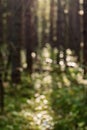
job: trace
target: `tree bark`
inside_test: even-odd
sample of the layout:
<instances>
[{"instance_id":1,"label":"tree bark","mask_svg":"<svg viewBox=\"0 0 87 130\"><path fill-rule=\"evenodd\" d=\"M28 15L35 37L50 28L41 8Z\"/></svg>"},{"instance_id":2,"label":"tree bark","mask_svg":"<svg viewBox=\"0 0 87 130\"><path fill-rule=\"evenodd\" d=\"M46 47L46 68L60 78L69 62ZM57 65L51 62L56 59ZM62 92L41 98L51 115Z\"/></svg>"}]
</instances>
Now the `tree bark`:
<instances>
[{"instance_id":1,"label":"tree bark","mask_svg":"<svg viewBox=\"0 0 87 130\"><path fill-rule=\"evenodd\" d=\"M79 0L72 0L74 1L70 0L69 3L69 45L70 49L74 50L76 55L79 57L80 47L81 38L80 25L80 21L79 8L80 10Z\"/></svg>"},{"instance_id":2,"label":"tree bark","mask_svg":"<svg viewBox=\"0 0 87 130\"><path fill-rule=\"evenodd\" d=\"M49 33L50 37L50 44L52 47L56 47L56 39L57 37L55 31L54 25L56 21L54 21L55 17L56 10L55 9L55 0L51 0L50 3L50 35Z\"/></svg>"},{"instance_id":3,"label":"tree bark","mask_svg":"<svg viewBox=\"0 0 87 130\"><path fill-rule=\"evenodd\" d=\"M84 0L83 6L84 10L83 20L84 32L83 30L84 40L84 52L83 50L84 54L84 64L83 62L84 66L84 73L86 76L87 72L87 0Z\"/></svg>"},{"instance_id":4,"label":"tree bark","mask_svg":"<svg viewBox=\"0 0 87 130\"><path fill-rule=\"evenodd\" d=\"M30 74L31 74L33 70L32 65L33 67L33 62L32 55L31 55L34 50L35 52L35 49L37 45L37 34L36 25L35 21L36 23L35 19L36 21L34 14L35 13L34 10L35 10L34 7L34 0L27 0L29 1L25 1L25 8L26 6L25 14L25 43L26 53L27 65L27 69Z\"/></svg>"},{"instance_id":5,"label":"tree bark","mask_svg":"<svg viewBox=\"0 0 87 130\"><path fill-rule=\"evenodd\" d=\"M11 32L10 32L8 37L9 41L9 50L11 62L12 69L11 67L12 71L11 75L12 81L12 82L16 84L20 82L21 78L20 67L21 69L21 59L20 52L22 44L21 38L22 34L21 36L22 29L21 31L22 26L21 28L22 13L22 2L19 0L17 0L13 1L15 0L10 0L9 2L10 6L9 4L11 14L10 15L9 19L8 28Z\"/></svg>"},{"instance_id":6,"label":"tree bark","mask_svg":"<svg viewBox=\"0 0 87 130\"><path fill-rule=\"evenodd\" d=\"M3 70L3 58L1 48L2 50L3 40L3 21L2 16L3 12L2 8L3 10L2 0L0 0L0 113L2 114L3 113L4 105L4 90L2 77L3 73L2 74Z\"/></svg>"},{"instance_id":7,"label":"tree bark","mask_svg":"<svg viewBox=\"0 0 87 130\"><path fill-rule=\"evenodd\" d=\"M62 0L58 0L58 4L57 15L57 40L56 45L59 50L59 52L57 58L58 59L57 63L59 63L60 58L59 55L62 48L63 54L64 63L66 64L66 50L65 37L66 36L65 31L65 21L64 8L64 1Z\"/></svg>"}]
</instances>

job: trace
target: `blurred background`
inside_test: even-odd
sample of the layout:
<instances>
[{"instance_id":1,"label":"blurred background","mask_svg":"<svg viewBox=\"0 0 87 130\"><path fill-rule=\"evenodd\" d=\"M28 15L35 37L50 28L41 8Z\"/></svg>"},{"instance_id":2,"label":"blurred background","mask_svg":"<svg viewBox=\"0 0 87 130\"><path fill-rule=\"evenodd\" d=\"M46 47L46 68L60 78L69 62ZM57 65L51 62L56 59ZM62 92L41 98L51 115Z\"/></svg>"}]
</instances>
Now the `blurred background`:
<instances>
[{"instance_id":1,"label":"blurred background","mask_svg":"<svg viewBox=\"0 0 87 130\"><path fill-rule=\"evenodd\" d=\"M1 130L59 130L57 129L66 130L87 130L87 106L86 108L87 98L86 94L87 92L87 0L0 0L0 112L0 126Z\"/></svg>"}]
</instances>

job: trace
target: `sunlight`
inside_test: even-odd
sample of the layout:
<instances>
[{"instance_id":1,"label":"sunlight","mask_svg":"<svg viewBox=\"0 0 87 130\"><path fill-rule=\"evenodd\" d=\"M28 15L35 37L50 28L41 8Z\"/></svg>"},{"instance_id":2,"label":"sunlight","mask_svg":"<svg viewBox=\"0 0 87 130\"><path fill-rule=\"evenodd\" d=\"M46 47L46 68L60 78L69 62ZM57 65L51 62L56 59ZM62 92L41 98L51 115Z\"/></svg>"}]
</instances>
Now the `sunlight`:
<instances>
[{"instance_id":1,"label":"sunlight","mask_svg":"<svg viewBox=\"0 0 87 130\"><path fill-rule=\"evenodd\" d=\"M80 14L81 16L84 15L84 11L82 10L80 10L79 12L79 16Z\"/></svg>"},{"instance_id":2,"label":"sunlight","mask_svg":"<svg viewBox=\"0 0 87 130\"><path fill-rule=\"evenodd\" d=\"M43 82L46 84L48 84L52 83L52 77L49 75L43 78Z\"/></svg>"},{"instance_id":3,"label":"sunlight","mask_svg":"<svg viewBox=\"0 0 87 130\"><path fill-rule=\"evenodd\" d=\"M87 53L86 55L87 49L87 29L87 0L0 0L0 64L0 130L77 130L87 130Z\"/></svg>"},{"instance_id":4,"label":"sunlight","mask_svg":"<svg viewBox=\"0 0 87 130\"><path fill-rule=\"evenodd\" d=\"M77 67L77 64L73 62L68 62L67 65L73 67Z\"/></svg>"},{"instance_id":5,"label":"sunlight","mask_svg":"<svg viewBox=\"0 0 87 130\"><path fill-rule=\"evenodd\" d=\"M71 55L72 53L71 49L67 49L66 52L68 55Z\"/></svg>"},{"instance_id":6,"label":"sunlight","mask_svg":"<svg viewBox=\"0 0 87 130\"><path fill-rule=\"evenodd\" d=\"M67 14L69 13L68 9L64 9L64 13Z\"/></svg>"},{"instance_id":7,"label":"sunlight","mask_svg":"<svg viewBox=\"0 0 87 130\"><path fill-rule=\"evenodd\" d=\"M34 52L31 53L32 58L35 58L36 57L36 53Z\"/></svg>"},{"instance_id":8,"label":"sunlight","mask_svg":"<svg viewBox=\"0 0 87 130\"><path fill-rule=\"evenodd\" d=\"M80 4L83 4L83 0L79 0Z\"/></svg>"},{"instance_id":9,"label":"sunlight","mask_svg":"<svg viewBox=\"0 0 87 130\"><path fill-rule=\"evenodd\" d=\"M52 63L52 59L50 58L46 58L46 62L51 64Z\"/></svg>"}]
</instances>

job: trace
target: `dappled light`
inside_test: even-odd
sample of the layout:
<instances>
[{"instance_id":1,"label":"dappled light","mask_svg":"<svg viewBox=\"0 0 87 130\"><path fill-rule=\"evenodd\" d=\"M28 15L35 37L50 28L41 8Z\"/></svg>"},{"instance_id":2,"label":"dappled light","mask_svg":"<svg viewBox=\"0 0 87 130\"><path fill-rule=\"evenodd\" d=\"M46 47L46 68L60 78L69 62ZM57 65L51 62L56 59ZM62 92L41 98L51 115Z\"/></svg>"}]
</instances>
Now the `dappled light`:
<instances>
[{"instance_id":1,"label":"dappled light","mask_svg":"<svg viewBox=\"0 0 87 130\"><path fill-rule=\"evenodd\" d=\"M0 130L87 130L87 66L87 0L14 0L2 0L0 3Z\"/></svg>"}]
</instances>

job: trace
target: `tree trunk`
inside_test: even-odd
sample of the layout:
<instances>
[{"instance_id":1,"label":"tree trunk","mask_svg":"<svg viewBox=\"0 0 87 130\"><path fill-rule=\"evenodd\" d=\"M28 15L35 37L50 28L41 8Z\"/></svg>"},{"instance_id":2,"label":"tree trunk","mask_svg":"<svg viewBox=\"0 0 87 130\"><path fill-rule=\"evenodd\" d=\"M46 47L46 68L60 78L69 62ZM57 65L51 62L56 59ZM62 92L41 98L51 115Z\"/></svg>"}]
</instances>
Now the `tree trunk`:
<instances>
[{"instance_id":1,"label":"tree trunk","mask_svg":"<svg viewBox=\"0 0 87 130\"><path fill-rule=\"evenodd\" d=\"M3 73L3 63L2 65L3 58L1 52L0 53L0 61L1 59L0 68L0 109L1 109L0 113L2 114L3 113L4 105L4 90L2 77Z\"/></svg>"},{"instance_id":2,"label":"tree trunk","mask_svg":"<svg viewBox=\"0 0 87 130\"><path fill-rule=\"evenodd\" d=\"M84 28L83 35L84 33L84 74L87 74L87 0L84 0L83 6L84 10L83 22Z\"/></svg>"},{"instance_id":3,"label":"tree trunk","mask_svg":"<svg viewBox=\"0 0 87 130\"><path fill-rule=\"evenodd\" d=\"M3 82L2 78L3 66L3 58L1 48L2 50L3 40L3 24L2 13L3 15L2 8L3 8L2 1L0 0L0 113L2 114L4 107L4 93Z\"/></svg>"},{"instance_id":4,"label":"tree trunk","mask_svg":"<svg viewBox=\"0 0 87 130\"><path fill-rule=\"evenodd\" d=\"M25 41L26 53L27 65L27 69L30 74L32 73L33 69L32 67L33 63L32 55L31 55L34 50L35 52L35 49L37 45L37 33L35 19L36 21L34 14L35 13L34 10L35 10L34 7L34 0L27 0L29 1L25 1L25 8L26 6L25 15Z\"/></svg>"},{"instance_id":5,"label":"tree trunk","mask_svg":"<svg viewBox=\"0 0 87 130\"><path fill-rule=\"evenodd\" d=\"M69 3L69 47L74 50L77 56L79 57L80 47L81 38L80 25L80 21L79 8L80 10L79 0L70 0Z\"/></svg>"},{"instance_id":6,"label":"tree trunk","mask_svg":"<svg viewBox=\"0 0 87 130\"><path fill-rule=\"evenodd\" d=\"M64 34L65 36L64 31L64 23L65 25L64 21L65 23L64 16L64 11L62 3L62 0L58 0L58 7L57 20L57 47L63 46L64 48Z\"/></svg>"},{"instance_id":7,"label":"tree trunk","mask_svg":"<svg viewBox=\"0 0 87 130\"><path fill-rule=\"evenodd\" d=\"M0 47L2 43L3 45L3 37L2 39L3 35L3 26L2 13L3 13L2 10L3 10L2 7L2 0L0 0Z\"/></svg>"},{"instance_id":8,"label":"tree trunk","mask_svg":"<svg viewBox=\"0 0 87 130\"><path fill-rule=\"evenodd\" d=\"M56 24L55 17L56 13L55 6L56 8L55 1L56 0L51 0L50 3L50 35L49 33L50 37L50 44L52 47L56 47L56 32L54 26L55 22Z\"/></svg>"},{"instance_id":9,"label":"tree trunk","mask_svg":"<svg viewBox=\"0 0 87 130\"><path fill-rule=\"evenodd\" d=\"M57 11L58 9L57 14L57 40L56 45L59 50L59 54L60 53L61 48L63 52L63 56L65 64L66 64L66 52L65 39L65 21L64 8L64 1L62 0L58 0L58 7ZM60 58L58 53L57 59L58 59L57 63L58 63Z\"/></svg>"},{"instance_id":10,"label":"tree trunk","mask_svg":"<svg viewBox=\"0 0 87 130\"><path fill-rule=\"evenodd\" d=\"M10 0L9 2L10 6L9 4L11 14L10 15L8 26L8 29L12 32L10 32L8 37L9 41L9 51L10 55L11 59L10 57L11 61L12 71L11 78L12 76L12 82L16 84L20 82L21 77L19 76L21 76L20 72L21 64L21 59L20 52L22 44L21 39L21 31L22 33L21 29L21 25L22 13L22 2L19 0L17 0L13 1L15 0Z\"/></svg>"}]
</instances>

